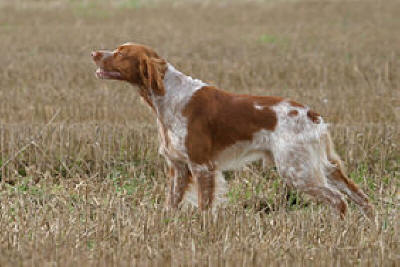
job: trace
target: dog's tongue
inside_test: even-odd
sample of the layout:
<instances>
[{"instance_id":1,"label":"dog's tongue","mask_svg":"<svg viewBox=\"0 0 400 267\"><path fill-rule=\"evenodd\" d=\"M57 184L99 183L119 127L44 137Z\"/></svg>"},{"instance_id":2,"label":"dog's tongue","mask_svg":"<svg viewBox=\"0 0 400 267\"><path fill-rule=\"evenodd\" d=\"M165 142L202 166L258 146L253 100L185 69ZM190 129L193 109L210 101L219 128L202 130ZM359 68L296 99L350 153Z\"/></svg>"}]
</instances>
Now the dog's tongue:
<instances>
[{"instance_id":1,"label":"dog's tongue","mask_svg":"<svg viewBox=\"0 0 400 267\"><path fill-rule=\"evenodd\" d=\"M96 71L96 77L100 79L119 79L121 78L121 74L119 72L113 71L106 71L100 68L99 67Z\"/></svg>"}]
</instances>

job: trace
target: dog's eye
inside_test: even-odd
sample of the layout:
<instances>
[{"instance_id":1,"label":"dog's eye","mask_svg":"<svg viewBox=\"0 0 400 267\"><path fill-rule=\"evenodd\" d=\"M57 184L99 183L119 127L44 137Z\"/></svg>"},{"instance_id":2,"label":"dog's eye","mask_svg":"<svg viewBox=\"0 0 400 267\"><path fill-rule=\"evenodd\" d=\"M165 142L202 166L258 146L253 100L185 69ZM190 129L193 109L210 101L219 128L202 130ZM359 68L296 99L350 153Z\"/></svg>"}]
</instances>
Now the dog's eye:
<instances>
[{"instance_id":1,"label":"dog's eye","mask_svg":"<svg viewBox=\"0 0 400 267\"><path fill-rule=\"evenodd\" d=\"M124 55L120 52L116 52L115 55L116 57L120 57Z\"/></svg>"}]
</instances>

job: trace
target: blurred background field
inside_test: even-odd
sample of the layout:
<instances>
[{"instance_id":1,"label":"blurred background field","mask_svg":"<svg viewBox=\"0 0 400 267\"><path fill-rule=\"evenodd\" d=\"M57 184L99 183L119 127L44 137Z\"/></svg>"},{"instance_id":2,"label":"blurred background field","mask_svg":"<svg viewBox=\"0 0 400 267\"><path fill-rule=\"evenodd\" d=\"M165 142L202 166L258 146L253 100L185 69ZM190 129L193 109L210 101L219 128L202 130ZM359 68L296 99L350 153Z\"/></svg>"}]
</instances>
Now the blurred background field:
<instances>
[{"instance_id":1,"label":"blurred background field","mask_svg":"<svg viewBox=\"0 0 400 267\"><path fill-rule=\"evenodd\" d=\"M249 266L254 265L377 265L394 266L400 264L400 45L400 4L397 0L375 1L244 1L124 0L118 1L0 0L0 266L46 266L213 265ZM175 212L163 210L164 194L167 181L164 160L158 155L155 117L140 100L135 88L119 82L97 80L94 75L95 68L89 53L96 49L111 49L127 41L147 44L185 73L229 91L259 95L275 95L287 97L309 105L329 122L337 149L345 162L350 177L367 192L376 208L375 223L368 222L352 204L345 221L338 221L329 209L287 189L281 182L274 168L263 170L257 162L242 171L225 173L229 183L229 206L219 212L217 221L189 207Z\"/></svg>"}]
</instances>

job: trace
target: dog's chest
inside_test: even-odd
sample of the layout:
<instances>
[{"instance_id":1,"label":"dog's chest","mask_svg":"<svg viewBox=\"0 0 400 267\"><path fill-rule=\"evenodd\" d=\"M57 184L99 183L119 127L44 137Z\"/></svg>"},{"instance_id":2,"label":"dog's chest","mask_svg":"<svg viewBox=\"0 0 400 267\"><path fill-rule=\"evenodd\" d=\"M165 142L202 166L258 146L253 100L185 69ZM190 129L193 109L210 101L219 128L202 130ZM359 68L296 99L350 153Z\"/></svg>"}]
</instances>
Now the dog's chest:
<instances>
[{"instance_id":1,"label":"dog's chest","mask_svg":"<svg viewBox=\"0 0 400 267\"><path fill-rule=\"evenodd\" d=\"M206 84L201 81L184 75L175 69L172 65L168 64L168 68L165 75L164 79L165 95L153 98L158 114L158 124L160 143L159 153L171 159L182 160L187 160L188 158L187 150L185 144L187 133L187 118L183 116L182 112L194 93Z\"/></svg>"},{"instance_id":2,"label":"dog's chest","mask_svg":"<svg viewBox=\"0 0 400 267\"><path fill-rule=\"evenodd\" d=\"M186 137L187 133L187 127L186 118L180 115L177 115L169 120L162 122L158 119L158 128L160 143L159 153L171 159L180 160L185 160L188 158L187 151L185 144Z\"/></svg>"}]
</instances>

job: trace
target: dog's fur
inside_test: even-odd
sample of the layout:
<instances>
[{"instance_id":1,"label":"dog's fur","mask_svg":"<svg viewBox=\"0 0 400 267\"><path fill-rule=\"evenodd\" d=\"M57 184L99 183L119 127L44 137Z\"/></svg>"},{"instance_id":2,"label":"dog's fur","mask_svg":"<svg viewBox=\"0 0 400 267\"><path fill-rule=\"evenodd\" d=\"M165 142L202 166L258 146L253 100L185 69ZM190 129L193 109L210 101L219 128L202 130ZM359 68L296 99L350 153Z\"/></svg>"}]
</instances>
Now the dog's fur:
<instances>
[{"instance_id":1,"label":"dog's fur","mask_svg":"<svg viewBox=\"0 0 400 267\"><path fill-rule=\"evenodd\" d=\"M279 173L288 185L327 203L343 218L347 209L346 196L360 206L367 216L372 216L373 208L368 202L368 197L346 175L343 169L341 160L335 152L327 127L321 116L304 105L279 97L240 95L227 92L181 73L149 47L128 42L113 51L100 51L92 52L93 59L98 67L96 74L98 78L124 80L138 87L140 95L156 114L159 132L160 146L159 151L165 158L169 167L170 184L168 200L168 206L175 208L185 199L203 210L216 207L225 202L226 184L222 174L222 170L235 169L255 160L270 158L275 164Z\"/></svg>"}]
</instances>

